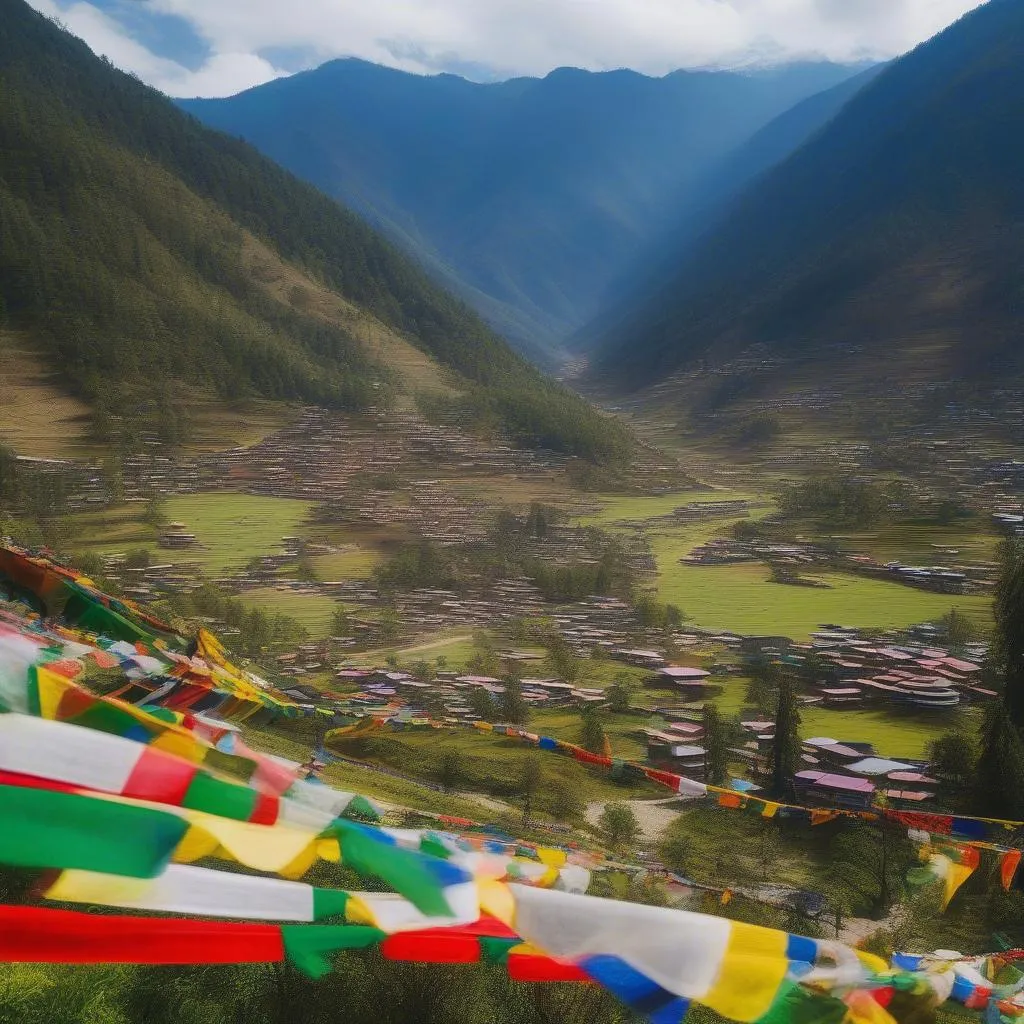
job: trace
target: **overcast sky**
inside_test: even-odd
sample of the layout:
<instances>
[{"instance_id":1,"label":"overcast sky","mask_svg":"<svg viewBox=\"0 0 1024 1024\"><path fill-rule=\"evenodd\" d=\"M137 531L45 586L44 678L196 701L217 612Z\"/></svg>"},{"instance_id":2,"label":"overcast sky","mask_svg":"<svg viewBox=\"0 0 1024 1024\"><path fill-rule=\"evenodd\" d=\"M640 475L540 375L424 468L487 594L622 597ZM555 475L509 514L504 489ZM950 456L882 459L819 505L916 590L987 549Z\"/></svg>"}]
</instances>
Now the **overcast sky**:
<instances>
[{"instance_id":1,"label":"overcast sky","mask_svg":"<svg viewBox=\"0 0 1024 1024\"><path fill-rule=\"evenodd\" d=\"M89 0L29 0L38 10L58 17L98 53L174 96L224 96L336 57L353 56L416 72L449 71L482 80L526 74L543 75L555 67L570 65L596 70L629 67L655 76L679 68L823 58L840 61L885 58L904 52L980 4L980 0Z\"/></svg>"}]
</instances>

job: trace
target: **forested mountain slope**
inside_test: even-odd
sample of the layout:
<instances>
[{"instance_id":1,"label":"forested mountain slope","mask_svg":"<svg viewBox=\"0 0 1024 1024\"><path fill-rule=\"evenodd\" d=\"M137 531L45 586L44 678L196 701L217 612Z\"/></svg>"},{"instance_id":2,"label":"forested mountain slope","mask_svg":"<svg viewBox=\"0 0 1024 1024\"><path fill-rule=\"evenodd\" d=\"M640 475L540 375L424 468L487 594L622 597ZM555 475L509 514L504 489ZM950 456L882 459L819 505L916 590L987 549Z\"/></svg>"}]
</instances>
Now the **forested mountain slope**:
<instances>
[{"instance_id":1,"label":"forested mountain slope","mask_svg":"<svg viewBox=\"0 0 1024 1024\"><path fill-rule=\"evenodd\" d=\"M183 100L180 104L213 126L243 137L285 166L361 212L425 262L525 351L536 352L538 338L552 345L585 322L601 300L606 287L677 206L687 200L715 162L793 104L852 75L856 69L826 64L800 65L751 73L679 72L657 79L624 70L598 74L564 67L541 79L524 78L481 85L451 75L417 76L356 60L342 60L223 99Z\"/></svg>"},{"instance_id":2,"label":"forested mountain slope","mask_svg":"<svg viewBox=\"0 0 1024 1024\"><path fill-rule=\"evenodd\" d=\"M282 296L266 286L253 267L270 259L287 265L456 373L468 411L504 425L517 439L602 459L622 441L605 419L531 368L466 307L431 282L423 271L357 217L239 141L204 127L158 93L99 59L81 42L18 0L0 0L0 305L6 329L30 340L67 388L102 414L122 414L143 395L176 388L203 388L225 397L251 395L358 408L385 392L390 371L344 327L308 310L303 287Z\"/></svg>"},{"instance_id":3,"label":"forested mountain slope","mask_svg":"<svg viewBox=\"0 0 1024 1024\"><path fill-rule=\"evenodd\" d=\"M1020 268L1024 255L1024 143L1019 128L1024 108L1024 6L1015 0L993 0L883 71L802 148L748 188L695 247L685 242L670 282L606 334L598 369L625 386L654 381L700 360L712 367L740 354L759 352L805 360L827 352L819 371L830 376L842 371L842 351L884 379L890 366L909 353L919 372L937 377L1019 372L1024 309Z\"/></svg>"},{"instance_id":4,"label":"forested mountain slope","mask_svg":"<svg viewBox=\"0 0 1024 1024\"><path fill-rule=\"evenodd\" d=\"M700 242L705 232L714 225L731 203L758 178L783 161L832 120L845 104L883 70L884 65L874 65L835 86L811 96L784 112L723 158L706 172L668 227L663 227L616 283L607 290L598 317L583 327L569 343L572 350L585 351L594 345L596 340L611 334L616 324L629 319L637 308L671 282L684 252Z\"/></svg>"}]
</instances>

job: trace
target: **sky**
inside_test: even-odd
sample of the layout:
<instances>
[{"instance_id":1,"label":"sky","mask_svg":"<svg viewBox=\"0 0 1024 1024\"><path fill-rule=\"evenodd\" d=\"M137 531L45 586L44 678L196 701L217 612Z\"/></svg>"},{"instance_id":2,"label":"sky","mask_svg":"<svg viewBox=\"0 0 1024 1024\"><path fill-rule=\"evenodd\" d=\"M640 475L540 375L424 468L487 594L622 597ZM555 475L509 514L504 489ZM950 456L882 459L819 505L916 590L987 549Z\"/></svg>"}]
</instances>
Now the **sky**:
<instances>
[{"instance_id":1,"label":"sky","mask_svg":"<svg viewBox=\"0 0 1024 1024\"><path fill-rule=\"evenodd\" d=\"M100 55L172 96L225 96L338 57L356 57L418 73L450 72L480 81L544 74L561 65L600 70L625 67L658 76L679 68L728 67L819 58L843 62L889 58L912 48L980 4L981 0L28 0L37 9L60 20Z\"/></svg>"}]
</instances>

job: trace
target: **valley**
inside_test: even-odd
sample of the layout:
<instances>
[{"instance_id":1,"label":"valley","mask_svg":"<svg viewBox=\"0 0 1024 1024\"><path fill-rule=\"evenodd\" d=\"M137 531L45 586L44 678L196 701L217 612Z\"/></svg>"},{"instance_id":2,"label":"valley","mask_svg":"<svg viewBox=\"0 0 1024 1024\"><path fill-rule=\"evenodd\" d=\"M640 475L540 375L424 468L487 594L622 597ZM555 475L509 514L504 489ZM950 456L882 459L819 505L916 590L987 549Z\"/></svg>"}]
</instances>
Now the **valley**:
<instances>
[{"instance_id":1,"label":"valley","mask_svg":"<svg viewBox=\"0 0 1024 1024\"><path fill-rule=\"evenodd\" d=\"M1019 354L1024 6L993 0L941 15L905 54L850 5L820 45L729 51L665 74L601 59L519 75L419 49L413 12L398 4L399 35L370 42L382 64L288 41L324 12L297 7L267 46L230 31L237 53L214 53L217 32L185 8L0 1L0 1024L578 1024L1020 1024L1024 1004L1024 380ZM162 38L153 67L179 66L210 95L172 100L122 60ZM559 54L595 44L558 24ZM441 2L427 13L432 32L459 21ZM749 5L723 0L712 14L747 20ZM146 37L100 53L130 23ZM575 4L571 24L594 27L595 9ZM209 84L229 68L241 93Z\"/></svg>"}]
</instances>

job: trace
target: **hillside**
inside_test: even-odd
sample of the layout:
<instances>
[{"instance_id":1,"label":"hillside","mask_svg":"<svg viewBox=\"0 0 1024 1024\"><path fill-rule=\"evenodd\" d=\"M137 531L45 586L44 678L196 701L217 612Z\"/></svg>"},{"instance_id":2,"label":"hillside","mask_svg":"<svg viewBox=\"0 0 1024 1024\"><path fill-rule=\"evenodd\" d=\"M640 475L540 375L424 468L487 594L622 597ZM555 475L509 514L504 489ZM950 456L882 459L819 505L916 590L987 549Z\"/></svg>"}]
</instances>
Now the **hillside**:
<instances>
[{"instance_id":1,"label":"hillside","mask_svg":"<svg viewBox=\"0 0 1024 1024\"><path fill-rule=\"evenodd\" d=\"M356 409L383 401L405 368L428 384L437 371L424 372L423 361L443 370L455 394L449 416L502 426L518 440L602 460L620 450L620 433L568 392L542 378L466 307L434 285L418 267L352 214L240 142L203 127L161 95L99 59L82 43L17 0L0 0L0 305L6 342L89 408L94 436L108 441L120 422L156 419L173 436L174 407L197 392L227 399L258 397Z\"/></svg>"},{"instance_id":2,"label":"hillside","mask_svg":"<svg viewBox=\"0 0 1024 1024\"><path fill-rule=\"evenodd\" d=\"M624 386L639 386L681 370L744 365L768 395L798 362L817 386L840 387L848 374L895 389L911 380L930 382L1020 373L1021 284L1014 272L1024 255L1020 226L1024 205L1019 185L1024 169L1024 149L1017 126L1024 103L1024 6L1009 0L993 0L886 69L792 156L753 184L694 247L683 242L670 283L604 334L605 351L597 368Z\"/></svg>"},{"instance_id":3,"label":"hillside","mask_svg":"<svg viewBox=\"0 0 1024 1024\"><path fill-rule=\"evenodd\" d=\"M522 78L495 84L476 84L451 75L416 76L356 60L342 60L223 99L182 100L181 105L209 124L239 136L370 219L425 263L524 351L536 355L539 341L550 347L585 322L596 309L605 289L675 208L691 199L714 163L791 105L852 75L856 69L815 63L752 73L677 72L656 80L627 70L596 74L563 67L542 79Z\"/></svg>"},{"instance_id":4,"label":"hillside","mask_svg":"<svg viewBox=\"0 0 1024 1024\"><path fill-rule=\"evenodd\" d=\"M709 169L678 212L670 227L662 228L616 283L606 293L599 318L584 326L569 343L572 350L585 351L613 331L613 325L630 318L635 308L648 300L673 279L683 251L697 244L733 201L756 180L784 160L832 120L845 104L881 72L885 65L874 65L839 84L807 98L781 114Z\"/></svg>"}]
</instances>

